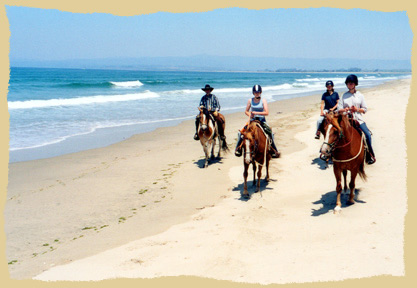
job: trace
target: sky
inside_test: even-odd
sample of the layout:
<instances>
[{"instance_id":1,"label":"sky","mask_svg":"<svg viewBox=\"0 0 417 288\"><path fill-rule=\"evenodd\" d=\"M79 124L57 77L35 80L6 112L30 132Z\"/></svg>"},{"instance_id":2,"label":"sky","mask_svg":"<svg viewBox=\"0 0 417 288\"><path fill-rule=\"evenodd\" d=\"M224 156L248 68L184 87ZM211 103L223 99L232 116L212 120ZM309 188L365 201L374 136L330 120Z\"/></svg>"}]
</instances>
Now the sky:
<instances>
[{"instance_id":1,"label":"sky","mask_svg":"<svg viewBox=\"0 0 417 288\"><path fill-rule=\"evenodd\" d=\"M128 16L120 16L98 13L88 14L65 12L51 9L5 6L10 28L10 59L42 60L94 59L128 57L178 57L200 55L258 57L311 58L341 58L411 60L412 33L406 12L383 12L354 9L320 8L251 10L244 8L227 8L197 13L174 13L160 12L146 15Z\"/></svg>"}]
</instances>

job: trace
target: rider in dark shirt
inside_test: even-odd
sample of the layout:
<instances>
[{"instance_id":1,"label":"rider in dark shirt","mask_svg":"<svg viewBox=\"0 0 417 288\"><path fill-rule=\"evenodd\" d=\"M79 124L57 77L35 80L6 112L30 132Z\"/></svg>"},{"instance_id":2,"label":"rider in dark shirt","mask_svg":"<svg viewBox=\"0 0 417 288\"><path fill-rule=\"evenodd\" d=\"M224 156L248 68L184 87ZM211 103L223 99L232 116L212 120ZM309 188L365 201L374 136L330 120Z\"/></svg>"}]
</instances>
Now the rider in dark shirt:
<instances>
[{"instance_id":1,"label":"rider in dark shirt","mask_svg":"<svg viewBox=\"0 0 417 288\"><path fill-rule=\"evenodd\" d=\"M226 138L224 134L223 123L222 119L219 117L220 105L220 104L217 97L213 94L211 94L214 88L207 84L202 90L207 94L200 99L199 109L204 108L208 110L211 114L217 123L218 131L222 140ZM194 140L199 140L198 132L199 122L199 115L197 115L195 120L196 132L194 136Z\"/></svg>"},{"instance_id":2,"label":"rider in dark shirt","mask_svg":"<svg viewBox=\"0 0 417 288\"><path fill-rule=\"evenodd\" d=\"M325 85L326 85L327 91L323 94L321 99L320 116L318 120L317 121L317 128L315 138L318 139L320 138L320 132L319 130L322 123L324 119L326 113L334 111L336 111L338 106L339 97L338 93L334 91L334 86L333 81L329 80L330 81L327 81Z\"/></svg>"}]
</instances>

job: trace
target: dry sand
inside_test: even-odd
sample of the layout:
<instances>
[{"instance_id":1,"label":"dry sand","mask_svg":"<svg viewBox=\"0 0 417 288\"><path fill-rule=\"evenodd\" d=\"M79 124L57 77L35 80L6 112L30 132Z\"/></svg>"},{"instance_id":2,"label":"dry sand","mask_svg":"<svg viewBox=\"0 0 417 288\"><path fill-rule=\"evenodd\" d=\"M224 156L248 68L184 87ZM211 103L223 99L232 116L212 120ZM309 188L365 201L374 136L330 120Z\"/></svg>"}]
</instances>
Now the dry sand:
<instances>
[{"instance_id":1,"label":"dry sand","mask_svg":"<svg viewBox=\"0 0 417 288\"><path fill-rule=\"evenodd\" d=\"M341 214L333 214L336 194L332 167L325 169L323 162L317 158L322 139L314 140L315 125L319 110L320 95L270 103L269 123L273 128L282 157L271 162L271 182L261 184L261 193L252 194L247 202L240 197L243 187L243 160L230 153L204 170L203 150L199 142L192 141L194 122L187 121L175 127L162 128L150 133L138 135L115 145L49 159L10 164L8 192L5 213L6 250L11 279L68 280L97 280L122 277L145 278L164 276L191 275L224 280L265 284L338 280L383 275L404 276L404 219L407 208L406 182L407 162L405 139L405 113L410 93L410 80L400 80L362 91L370 108L364 118L373 133L374 150L377 156L376 164L364 167L369 181L357 180L357 204L343 208ZM232 151L236 142L236 131L247 121L243 113L227 115L226 135Z\"/></svg>"}]
</instances>

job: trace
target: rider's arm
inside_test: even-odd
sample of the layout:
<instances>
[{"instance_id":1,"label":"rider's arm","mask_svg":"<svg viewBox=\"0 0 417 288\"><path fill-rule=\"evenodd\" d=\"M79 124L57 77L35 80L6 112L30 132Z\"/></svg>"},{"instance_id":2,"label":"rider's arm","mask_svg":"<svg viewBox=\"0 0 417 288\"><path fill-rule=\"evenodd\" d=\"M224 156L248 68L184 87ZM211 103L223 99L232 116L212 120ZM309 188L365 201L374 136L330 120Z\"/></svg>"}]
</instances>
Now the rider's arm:
<instances>
[{"instance_id":1,"label":"rider's arm","mask_svg":"<svg viewBox=\"0 0 417 288\"><path fill-rule=\"evenodd\" d=\"M342 113L347 111L350 109L348 108L345 109L344 107L343 97L343 95L342 98L338 100L338 112Z\"/></svg>"},{"instance_id":2,"label":"rider's arm","mask_svg":"<svg viewBox=\"0 0 417 288\"><path fill-rule=\"evenodd\" d=\"M322 110L324 110L325 102L324 100L321 100L320 113L320 115L324 115L324 111Z\"/></svg>"},{"instance_id":3,"label":"rider's arm","mask_svg":"<svg viewBox=\"0 0 417 288\"><path fill-rule=\"evenodd\" d=\"M360 107L358 112L362 113L366 113L367 111L367 107L363 94L361 94L361 100Z\"/></svg>"},{"instance_id":4,"label":"rider's arm","mask_svg":"<svg viewBox=\"0 0 417 288\"><path fill-rule=\"evenodd\" d=\"M331 111L336 110L337 109L339 100L337 100L336 105L329 110Z\"/></svg>"},{"instance_id":5,"label":"rider's arm","mask_svg":"<svg viewBox=\"0 0 417 288\"><path fill-rule=\"evenodd\" d=\"M251 115L255 115L268 116L269 115L269 111L268 106L266 99L262 99L263 103L263 108L264 108L262 112L254 111L250 112L253 114Z\"/></svg>"},{"instance_id":6,"label":"rider's arm","mask_svg":"<svg viewBox=\"0 0 417 288\"><path fill-rule=\"evenodd\" d=\"M205 97L203 96L200 101L200 103L198 109L199 110L201 110L201 107L206 107L206 104Z\"/></svg>"},{"instance_id":7,"label":"rider's arm","mask_svg":"<svg viewBox=\"0 0 417 288\"><path fill-rule=\"evenodd\" d=\"M245 111L245 115L250 116L251 114L250 110L251 106L251 99L249 99L247 103L247 105Z\"/></svg>"}]
</instances>

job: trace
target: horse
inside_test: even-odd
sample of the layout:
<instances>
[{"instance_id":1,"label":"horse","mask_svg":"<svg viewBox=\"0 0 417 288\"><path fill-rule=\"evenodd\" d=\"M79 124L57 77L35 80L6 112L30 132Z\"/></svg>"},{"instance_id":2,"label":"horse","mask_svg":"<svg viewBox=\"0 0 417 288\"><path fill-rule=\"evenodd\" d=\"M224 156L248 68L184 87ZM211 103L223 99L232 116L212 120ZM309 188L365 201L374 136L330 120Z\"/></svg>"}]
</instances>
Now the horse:
<instances>
[{"instance_id":1,"label":"horse","mask_svg":"<svg viewBox=\"0 0 417 288\"><path fill-rule=\"evenodd\" d=\"M244 156L244 174L243 172L244 180L244 187L243 198L249 198L249 194L247 189L247 185L248 169L251 163L253 167L253 187L256 183L256 188L255 193L260 191L260 179L262 175L262 167L265 166L266 168L266 177L265 179L268 183L269 179L269 164L271 157L269 150L269 141L268 137L262 128L260 123L257 121L253 121L248 124L246 131L242 132L243 140L241 146ZM258 167L257 178L256 182L255 175Z\"/></svg>"},{"instance_id":2,"label":"horse","mask_svg":"<svg viewBox=\"0 0 417 288\"><path fill-rule=\"evenodd\" d=\"M201 107L199 117L199 122L198 135L205 154L205 162L204 167L207 168L210 160L214 158L214 151L216 143L218 139L219 147L218 153L216 158L220 158L221 154L221 150L228 151L228 146L225 140L222 140L218 132L217 122L215 121L213 117L207 109ZM220 117L223 123L223 130L225 127L225 119L223 115L219 113L219 117ZM211 153L209 152L211 147Z\"/></svg>"},{"instance_id":3,"label":"horse","mask_svg":"<svg viewBox=\"0 0 417 288\"><path fill-rule=\"evenodd\" d=\"M347 115L332 114L331 113L326 115L326 119L325 126L326 134L324 142L321 148L321 153L326 156L333 158L333 162L334 174L337 182L336 189L337 194L336 205L333 213L337 213L341 211L341 193L342 189L341 180L341 175L343 172L344 182L344 191L347 192L347 184L346 179L348 170L351 174L351 179L349 184L350 192L349 198L346 204L351 205L355 203L354 199L355 193L355 179L358 174L365 182L367 177L364 170L365 150L365 137L358 132L349 121L355 121L349 119Z\"/></svg>"}]
</instances>

